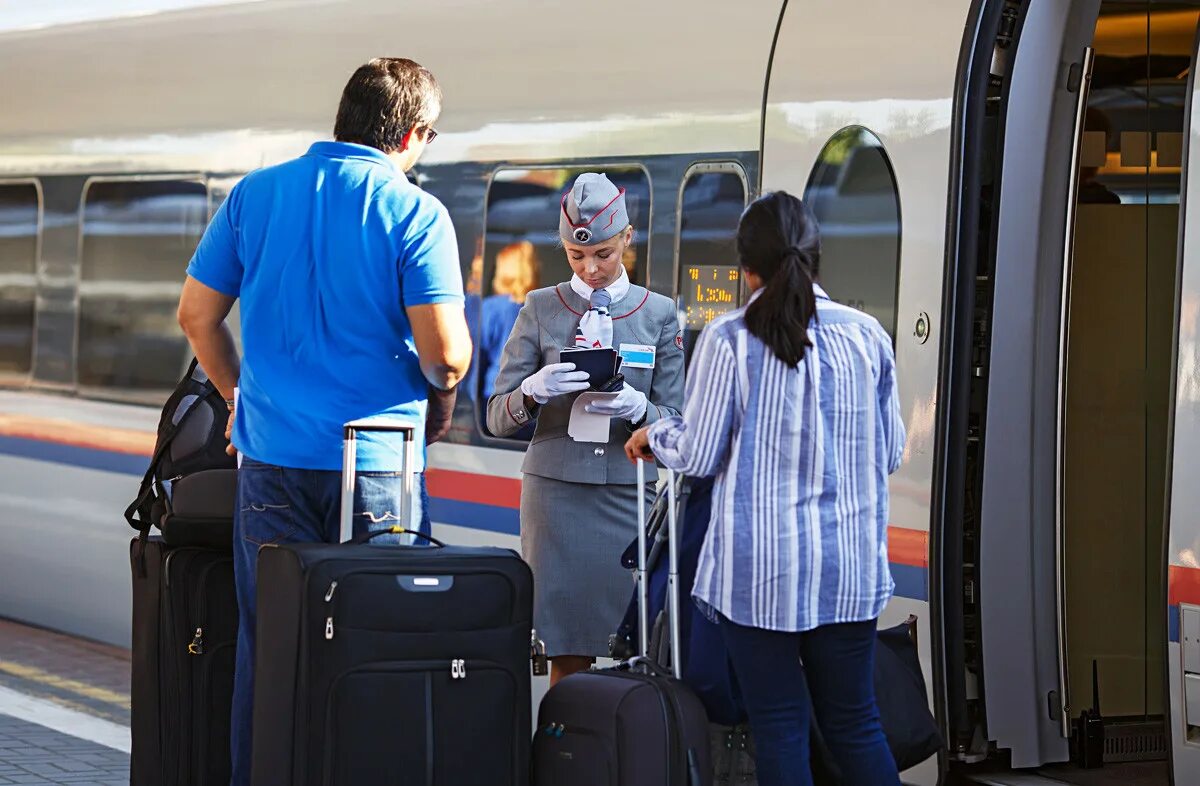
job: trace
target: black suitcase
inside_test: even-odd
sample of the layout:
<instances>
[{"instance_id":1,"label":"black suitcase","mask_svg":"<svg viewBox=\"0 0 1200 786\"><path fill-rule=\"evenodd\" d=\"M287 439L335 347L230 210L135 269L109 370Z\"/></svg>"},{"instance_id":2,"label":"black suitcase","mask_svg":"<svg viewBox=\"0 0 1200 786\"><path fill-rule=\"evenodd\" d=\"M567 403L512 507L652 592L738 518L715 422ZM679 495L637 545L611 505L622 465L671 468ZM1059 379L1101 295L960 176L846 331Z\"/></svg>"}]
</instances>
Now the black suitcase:
<instances>
[{"instance_id":1,"label":"black suitcase","mask_svg":"<svg viewBox=\"0 0 1200 786\"><path fill-rule=\"evenodd\" d=\"M511 549L441 546L372 546L362 536L352 543L267 546L259 551L257 658L253 732L252 783L256 786L523 786L527 785L531 721L530 650L532 631L532 575L527 565ZM353 488L355 431L378 428L377 423L347 424L346 488ZM343 495L343 534L349 532L347 497Z\"/></svg>"},{"instance_id":2,"label":"black suitcase","mask_svg":"<svg viewBox=\"0 0 1200 786\"><path fill-rule=\"evenodd\" d=\"M130 768L130 786L227 786L230 776L230 717L238 617L231 556L227 551L193 547L170 547L158 538L134 539L130 545L133 577L133 632L131 707L132 750Z\"/></svg>"},{"instance_id":3,"label":"black suitcase","mask_svg":"<svg viewBox=\"0 0 1200 786\"><path fill-rule=\"evenodd\" d=\"M713 782L708 721L701 700L679 679L679 674L667 672L646 656L649 634L646 570L646 518L644 506L644 463L639 460L639 554L637 576L641 655L614 668L582 672L566 677L547 693L541 704L533 746L533 786L708 786ZM678 552L674 473L668 473L668 534L669 568L668 595L672 663L678 668L681 647L679 621Z\"/></svg>"}]
</instances>

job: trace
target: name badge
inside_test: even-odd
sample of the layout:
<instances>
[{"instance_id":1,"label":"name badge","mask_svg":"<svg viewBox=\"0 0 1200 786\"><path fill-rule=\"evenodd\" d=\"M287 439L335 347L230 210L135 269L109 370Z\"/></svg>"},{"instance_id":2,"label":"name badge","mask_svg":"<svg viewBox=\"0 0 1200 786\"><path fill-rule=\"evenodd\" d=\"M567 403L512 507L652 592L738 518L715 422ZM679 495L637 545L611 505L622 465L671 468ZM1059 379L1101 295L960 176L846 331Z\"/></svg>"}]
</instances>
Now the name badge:
<instances>
[{"instance_id":1,"label":"name badge","mask_svg":"<svg viewBox=\"0 0 1200 786\"><path fill-rule=\"evenodd\" d=\"M642 345L622 343L619 348L619 354L622 359L622 368L636 368L653 369L655 365L656 346L652 345Z\"/></svg>"}]
</instances>

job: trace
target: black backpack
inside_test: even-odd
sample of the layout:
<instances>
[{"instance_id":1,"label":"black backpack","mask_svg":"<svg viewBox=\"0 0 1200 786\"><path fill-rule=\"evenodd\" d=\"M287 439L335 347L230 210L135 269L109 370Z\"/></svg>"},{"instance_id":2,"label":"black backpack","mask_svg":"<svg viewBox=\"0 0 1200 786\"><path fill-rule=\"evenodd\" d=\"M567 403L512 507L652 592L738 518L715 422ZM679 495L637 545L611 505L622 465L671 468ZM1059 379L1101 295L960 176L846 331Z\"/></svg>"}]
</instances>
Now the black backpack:
<instances>
[{"instance_id":1,"label":"black backpack","mask_svg":"<svg viewBox=\"0 0 1200 786\"><path fill-rule=\"evenodd\" d=\"M125 512L126 519L144 541L153 526L157 526L167 544L214 547L229 550L232 543L232 524L236 495L236 458L226 454L225 431L229 416L224 399L195 359L166 402L158 425L156 445L137 497Z\"/></svg>"}]
</instances>

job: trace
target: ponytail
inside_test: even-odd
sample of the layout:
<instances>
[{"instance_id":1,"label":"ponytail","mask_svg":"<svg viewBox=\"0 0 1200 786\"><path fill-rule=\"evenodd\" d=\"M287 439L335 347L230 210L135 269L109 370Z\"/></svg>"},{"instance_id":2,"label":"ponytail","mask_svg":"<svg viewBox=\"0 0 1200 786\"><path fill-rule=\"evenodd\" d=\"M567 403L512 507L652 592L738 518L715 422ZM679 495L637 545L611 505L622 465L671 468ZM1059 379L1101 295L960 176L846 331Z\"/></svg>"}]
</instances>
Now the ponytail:
<instances>
[{"instance_id":1,"label":"ponytail","mask_svg":"<svg viewBox=\"0 0 1200 786\"><path fill-rule=\"evenodd\" d=\"M814 286L819 263L820 245L817 223L809 208L798 199L784 192L775 192L759 199L749 207L743 216L738 231L738 249L742 266L764 279L763 289L746 309L744 317L748 331L760 340L786 365L795 366L803 360L806 350L813 345L808 333L810 322L817 318Z\"/></svg>"},{"instance_id":2,"label":"ponytail","mask_svg":"<svg viewBox=\"0 0 1200 786\"><path fill-rule=\"evenodd\" d=\"M803 359L806 349L813 345L808 333L809 322L816 316L816 304L812 276L797 248L787 249L776 273L765 285L762 292L746 309L745 320L749 332L761 340L786 365L795 366Z\"/></svg>"}]
</instances>

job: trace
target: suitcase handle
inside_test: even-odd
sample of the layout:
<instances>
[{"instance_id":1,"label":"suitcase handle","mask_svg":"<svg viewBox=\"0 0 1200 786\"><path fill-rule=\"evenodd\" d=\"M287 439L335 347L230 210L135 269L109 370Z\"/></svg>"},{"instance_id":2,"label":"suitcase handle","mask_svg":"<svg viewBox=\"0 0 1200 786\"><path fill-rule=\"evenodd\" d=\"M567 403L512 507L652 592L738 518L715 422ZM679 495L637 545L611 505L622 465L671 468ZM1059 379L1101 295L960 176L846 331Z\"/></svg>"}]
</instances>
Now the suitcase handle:
<instances>
[{"instance_id":1,"label":"suitcase handle","mask_svg":"<svg viewBox=\"0 0 1200 786\"><path fill-rule=\"evenodd\" d=\"M682 646L681 637L679 583L679 535L678 528L676 476L674 471L667 468L667 522L668 568L667 607L672 673L677 679L681 679ZM635 575L637 584L639 640L643 666L648 657L649 635L649 596L647 558L647 515L645 503L646 478L645 473L645 461L639 457L636 462L638 498L638 565Z\"/></svg>"},{"instance_id":2,"label":"suitcase handle","mask_svg":"<svg viewBox=\"0 0 1200 786\"><path fill-rule=\"evenodd\" d=\"M675 676L670 670L666 669L650 658L646 656L635 656L624 663L618 664L617 669L621 671L627 671L639 667L643 668L657 676L664 677L671 677Z\"/></svg>"},{"instance_id":3,"label":"suitcase handle","mask_svg":"<svg viewBox=\"0 0 1200 786\"><path fill-rule=\"evenodd\" d=\"M366 532L356 536L349 542L356 545L364 544L379 536L387 534L405 534L422 538L430 542L434 546L440 548L445 548L445 543L440 540L433 537L422 532L411 530L401 526L394 526L384 529Z\"/></svg>"},{"instance_id":4,"label":"suitcase handle","mask_svg":"<svg viewBox=\"0 0 1200 786\"><path fill-rule=\"evenodd\" d=\"M413 479L415 427L413 423L402 420L367 419L348 422L344 426L342 493L340 511L339 542L353 541L353 513L357 467L357 440L359 432L378 432L399 434L404 442L401 468L403 497L400 516L403 524L408 524L415 492Z\"/></svg>"}]
</instances>

